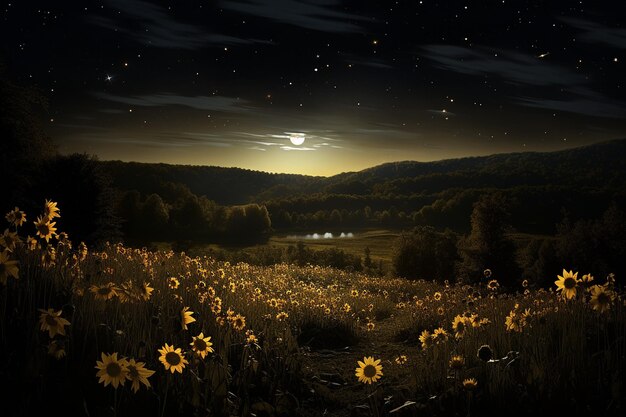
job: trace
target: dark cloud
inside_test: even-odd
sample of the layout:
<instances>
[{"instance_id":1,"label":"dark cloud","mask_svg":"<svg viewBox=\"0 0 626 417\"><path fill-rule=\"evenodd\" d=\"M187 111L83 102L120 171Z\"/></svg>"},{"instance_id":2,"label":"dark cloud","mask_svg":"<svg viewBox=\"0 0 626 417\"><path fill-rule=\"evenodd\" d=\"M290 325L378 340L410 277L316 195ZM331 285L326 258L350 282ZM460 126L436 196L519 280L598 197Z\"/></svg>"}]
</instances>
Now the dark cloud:
<instances>
[{"instance_id":1,"label":"dark cloud","mask_svg":"<svg viewBox=\"0 0 626 417\"><path fill-rule=\"evenodd\" d=\"M104 93L93 93L95 97L105 100L134 106L151 107L157 107L177 105L195 109L235 113L240 113L245 112L251 109L248 105L248 101L233 97L216 96L183 96L170 93L160 93L137 96L121 96Z\"/></svg>"},{"instance_id":2,"label":"dark cloud","mask_svg":"<svg viewBox=\"0 0 626 417\"><path fill-rule=\"evenodd\" d=\"M361 32L363 29L353 21L364 21L364 17L336 10L340 2L335 0L312 0L308 1L288 0L233 0L221 2L223 8L239 12L258 16L275 20L283 23L324 32Z\"/></svg>"},{"instance_id":3,"label":"dark cloud","mask_svg":"<svg viewBox=\"0 0 626 417\"><path fill-rule=\"evenodd\" d=\"M140 0L106 0L109 5L123 13L121 17L125 20L121 20L100 16L93 16L89 19L93 24L130 35L132 39L155 47L187 49L191 50L212 44L236 44L249 43L253 41L221 34L208 32L205 28L191 24L179 22L166 13L165 9L151 3Z\"/></svg>"}]
</instances>

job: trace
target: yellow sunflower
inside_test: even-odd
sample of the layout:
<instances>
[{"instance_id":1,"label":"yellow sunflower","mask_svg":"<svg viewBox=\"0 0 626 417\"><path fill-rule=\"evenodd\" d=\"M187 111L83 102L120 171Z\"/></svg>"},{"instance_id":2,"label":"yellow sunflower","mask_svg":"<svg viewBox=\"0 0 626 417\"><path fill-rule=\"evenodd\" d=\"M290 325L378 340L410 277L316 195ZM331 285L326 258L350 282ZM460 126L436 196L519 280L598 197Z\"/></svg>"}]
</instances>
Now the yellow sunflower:
<instances>
[{"instance_id":1,"label":"yellow sunflower","mask_svg":"<svg viewBox=\"0 0 626 417\"><path fill-rule=\"evenodd\" d=\"M15 207L15 209L7 213L5 217L8 222L13 225L17 227L18 226L22 226L26 220L26 214L17 207Z\"/></svg>"},{"instance_id":2,"label":"yellow sunflower","mask_svg":"<svg viewBox=\"0 0 626 417\"><path fill-rule=\"evenodd\" d=\"M92 285L89 289L94 295L95 299L104 301L109 300L118 294L120 290L114 283L110 282L102 285Z\"/></svg>"},{"instance_id":3,"label":"yellow sunflower","mask_svg":"<svg viewBox=\"0 0 626 417\"><path fill-rule=\"evenodd\" d=\"M373 357L364 357L363 361L357 361L359 366L355 369L355 376L358 378L359 382L362 382L366 384L370 384L379 380L383 374L382 369L384 368L380 365L381 361L380 359L375 360Z\"/></svg>"},{"instance_id":4,"label":"yellow sunflower","mask_svg":"<svg viewBox=\"0 0 626 417\"><path fill-rule=\"evenodd\" d=\"M229 319L234 329L238 331L242 331L245 327L246 326L245 317L240 314L235 315L229 318Z\"/></svg>"},{"instance_id":5,"label":"yellow sunflower","mask_svg":"<svg viewBox=\"0 0 626 417\"><path fill-rule=\"evenodd\" d=\"M146 388L150 388L151 386L148 378L153 375L155 371L147 369L144 362L136 362L135 359L129 359L127 362L127 371L126 378L131 381L131 389L135 394L140 388L142 383Z\"/></svg>"},{"instance_id":6,"label":"yellow sunflower","mask_svg":"<svg viewBox=\"0 0 626 417\"><path fill-rule=\"evenodd\" d=\"M176 289L178 288L180 284L179 280L175 277L170 277L168 280L168 285L170 289Z\"/></svg>"},{"instance_id":7,"label":"yellow sunflower","mask_svg":"<svg viewBox=\"0 0 626 417\"><path fill-rule=\"evenodd\" d=\"M455 338L460 339L464 336L465 332L468 327L468 321L470 325L471 323L470 319L464 316L458 315L454 318L454 319L452 323L452 328L455 333Z\"/></svg>"},{"instance_id":8,"label":"yellow sunflower","mask_svg":"<svg viewBox=\"0 0 626 417\"><path fill-rule=\"evenodd\" d=\"M258 338L251 332L253 331L248 330L246 333L247 339L246 337L246 342L248 345L257 344L258 344Z\"/></svg>"},{"instance_id":9,"label":"yellow sunflower","mask_svg":"<svg viewBox=\"0 0 626 417\"><path fill-rule=\"evenodd\" d=\"M276 315L276 319L281 322L285 320L289 317L288 313L284 312L281 312Z\"/></svg>"},{"instance_id":10,"label":"yellow sunflower","mask_svg":"<svg viewBox=\"0 0 626 417\"><path fill-rule=\"evenodd\" d=\"M558 279L555 283L557 287L557 291L561 291L561 295L565 298L569 300L575 297L577 292L578 278L578 272L574 273L571 271L567 271L563 268L563 275L557 275Z\"/></svg>"},{"instance_id":11,"label":"yellow sunflower","mask_svg":"<svg viewBox=\"0 0 626 417\"><path fill-rule=\"evenodd\" d=\"M6 285L8 276L11 276L16 279L18 278L18 274L19 270L18 265L18 261L10 260L8 251L0 252L0 283Z\"/></svg>"},{"instance_id":12,"label":"yellow sunflower","mask_svg":"<svg viewBox=\"0 0 626 417\"><path fill-rule=\"evenodd\" d=\"M431 346L431 345L433 341L431 334L428 330L423 330L420 335L419 339L424 350Z\"/></svg>"},{"instance_id":13,"label":"yellow sunflower","mask_svg":"<svg viewBox=\"0 0 626 417\"><path fill-rule=\"evenodd\" d=\"M210 346L214 345L210 342L211 338L210 336L205 337L202 332L197 336L192 337L192 342L189 344L192 346L192 350L198 354L203 360L208 353L214 352L213 348Z\"/></svg>"},{"instance_id":14,"label":"yellow sunflower","mask_svg":"<svg viewBox=\"0 0 626 417\"><path fill-rule=\"evenodd\" d=\"M57 203L47 199L45 200L44 211L44 217L50 220L51 220L56 217L60 217L60 211L58 207L57 208Z\"/></svg>"},{"instance_id":15,"label":"yellow sunflower","mask_svg":"<svg viewBox=\"0 0 626 417\"><path fill-rule=\"evenodd\" d=\"M455 370L453 371L458 371L464 367L465 363L465 359L461 356L459 355L455 355L450 359L449 364L450 369Z\"/></svg>"},{"instance_id":16,"label":"yellow sunflower","mask_svg":"<svg viewBox=\"0 0 626 417\"><path fill-rule=\"evenodd\" d=\"M40 319L41 331L48 331L50 339L51 338L58 334L63 336L66 334L64 327L71 324L70 322L64 318L61 317L62 309L56 312L51 308L47 310L39 309L40 313Z\"/></svg>"},{"instance_id":17,"label":"yellow sunflower","mask_svg":"<svg viewBox=\"0 0 626 417\"><path fill-rule=\"evenodd\" d=\"M474 378L467 378L469 379L464 379L463 383L462 381L463 388L467 390L468 391L473 391L477 388L478 384L478 381Z\"/></svg>"},{"instance_id":18,"label":"yellow sunflower","mask_svg":"<svg viewBox=\"0 0 626 417\"><path fill-rule=\"evenodd\" d=\"M154 290L155 289L151 287L149 283L146 282L145 281L139 289L139 294L141 298L145 301L148 301L151 297L151 295Z\"/></svg>"},{"instance_id":19,"label":"yellow sunflower","mask_svg":"<svg viewBox=\"0 0 626 417\"><path fill-rule=\"evenodd\" d=\"M366 326L367 330L367 331L371 331L374 330L375 326L375 323L371 322L368 322Z\"/></svg>"},{"instance_id":20,"label":"yellow sunflower","mask_svg":"<svg viewBox=\"0 0 626 417\"><path fill-rule=\"evenodd\" d=\"M103 352L101 355L102 361L96 361L97 365L94 367L99 370L96 375L99 379L98 383L103 383L105 387L110 384L116 389L119 385L123 386L128 372L127 363L125 359L117 359L117 352L108 355Z\"/></svg>"},{"instance_id":21,"label":"yellow sunflower","mask_svg":"<svg viewBox=\"0 0 626 417\"><path fill-rule=\"evenodd\" d=\"M443 295L439 292L435 292L433 296L434 300L438 301L441 300L442 296Z\"/></svg>"},{"instance_id":22,"label":"yellow sunflower","mask_svg":"<svg viewBox=\"0 0 626 417\"><path fill-rule=\"evenodd\" d=\"M159 358L159 360L164 366L166 370L170 370L172 374L177 371L182 374L182 370L186 367L185 366L189 362L182 356L182 352L180 348L176 348L165 343L165 344L162 348L157 350L161 355Z\"/></svg>"},{"instance_id":23,"label":"yellow sunflower","mask_svg":"<svg viewBox=\"0 0 626 417\"><path fill-rule=\"evenodd\" d=\"M188 329L187 324L189 324L196 321L192 316L194 313L191 311L189 311L189 307L184 307L181 312L181 325L183 330L187 330Z\"/></svg>"},{"instance_id":24,"label":"yellow sunflower","mask_svg":"<svg viewBox=\"0 0 626 417\"><path fill-rule=\"evenodd\" d=\"M604 313L610 309L611 304L615 298L615 296L613 292L609 290L604 286L600 285L595 285L590 288L590 292L591 296L590 302L594 310Z\"/></svg>"},{"instance_id":25,"label":"yellow sunflower","mask_svg":"<svg viewBox=\"0 0 626 417\"><path fill-rule=\"evenodd\" d=\"M446 330L440 327L440 328L435 329L432 335L432 338L434 342L438 344L444 342L448 340L448 334Z\"/></svg>"},{"instance_id":26,"label":"yellow sunflower","mask_svg":"<svg viewBox=\"0 0 626 417\"><path fill-rule=\"evenodd\" d=\"M36 228L36 234L40 237L48 242L50 238L56 235L56 231L55 222L51 222L48 218L39 216L34 223Z\"/></svg>"}]
</instances>

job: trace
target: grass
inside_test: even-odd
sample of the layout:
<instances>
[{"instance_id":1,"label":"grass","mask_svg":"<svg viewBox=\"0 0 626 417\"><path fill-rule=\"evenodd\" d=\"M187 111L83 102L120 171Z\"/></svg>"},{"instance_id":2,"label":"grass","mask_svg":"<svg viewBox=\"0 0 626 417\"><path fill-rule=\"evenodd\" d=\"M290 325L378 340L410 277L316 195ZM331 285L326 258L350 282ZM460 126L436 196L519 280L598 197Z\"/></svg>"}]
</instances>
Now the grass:
<instances>
[{"instance_id":1,"label":"grass","mask_svg":"<svg viewBox=\"0 0 626 417\"><path fill-rule=\"evenodd\" d=\"M0 376L11 384L4 390L7 415L29 415L41 412L70 415L264 415L399 415L487 415L576 414L621 415L625 391L626 325L623 295L602 278L589 283L575 279L575 295L568 301L553 289L521 288L511 295L482 287L376 277L319 267L230 265L205 257L193 257L169 251L149 251L110 244L98 251L74 246L63 236L29 241L15 223L2 239L1 291ZM117 353L122 371L133 358L154 373L132 391L130 375L116 388L106 382L119 374L112 371L99 381L95 366L103 354ZM357 381L354 370L366 355L381 360L383 374L380 381L368 386ZM167 371L158 352L166 343L178 348L187 362L180 372ZM200 332L209 337L213 351L202 357L190 345ZM601 305L593 301L588 290L593 287L609 296ZM480 359L477 351L487 344L493 357ZM462 356L463 365L450 369L451 356ZM383 239L384 231L359 240ZM395 360L404 354L408 361L402 365ZM195 321L183 320L185 310ZM472 390L469 379L478 382Z\"/></svg>"}]
</instances>

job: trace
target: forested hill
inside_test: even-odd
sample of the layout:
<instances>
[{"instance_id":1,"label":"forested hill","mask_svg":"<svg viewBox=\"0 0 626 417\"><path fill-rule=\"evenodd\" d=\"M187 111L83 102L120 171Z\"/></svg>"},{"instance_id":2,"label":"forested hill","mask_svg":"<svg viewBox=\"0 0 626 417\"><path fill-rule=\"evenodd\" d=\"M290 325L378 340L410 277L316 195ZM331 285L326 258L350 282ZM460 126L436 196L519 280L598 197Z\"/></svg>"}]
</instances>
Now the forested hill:
<instances>
[{"instance_id":1,"label":"forested hill","mask_svg":"<svg viewBox=\"0 0 626 417\"><path fill-rule=\"evenodd\" d=\"M261 202L280 199L329 194L337 194L363 196L370 195L399 195L434 194L457 188L509 188L523 186L542 186L588 188L620 188L626 183L626 138L562 151L514 153L426 162L407 161L383 164L357 172L342 173L331 177L318 177L289 174L274 174L237 168L138 163L132 162L108 161L102 162L106 171L112 176L115 188L125 190L139 190L142 194L161 193L165 183L185 184L195 195L202 195L221 204L240 204L254 201Z\"/></svg>"}]
</instances>

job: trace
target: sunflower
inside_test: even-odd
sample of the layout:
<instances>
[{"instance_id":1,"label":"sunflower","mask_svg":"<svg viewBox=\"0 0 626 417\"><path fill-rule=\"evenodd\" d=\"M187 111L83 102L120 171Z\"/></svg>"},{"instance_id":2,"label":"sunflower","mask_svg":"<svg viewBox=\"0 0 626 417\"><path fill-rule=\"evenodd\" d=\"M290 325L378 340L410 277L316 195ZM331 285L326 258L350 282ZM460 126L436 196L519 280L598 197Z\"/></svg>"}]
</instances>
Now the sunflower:
<instances>
[{"instance_id":1,"label":"sunflower","mask_svg":"<svg viewBox=\"0 0 626 417\"><path fill-rule=\"evenodd\" d=\"M500 286L498 281L494 279L488 282L487 287L489 290L496 291L499 287Z\"/></svg>"},{"instance_id":2,"label":"sunflower","mask_svg":"<svg viewBox=\"0 0 626 417\"><path fill-rule=\"evenodd\" d=\"M45 250L41 257L42 264L45 268L49 268L55 265L56 257L56 251L54 247L50 245L48 245Z\"/></svg>"},{"instance_id":3,"label":"sunflower","mask_svg":"<svg viewBox=\"0 0 626 417\"><path fill-rule=\"evenodd\" d=\"M582 277L581 282L585 284L588 284L594 281L594 277L590 274L584 274Z\"/></svg>"},{"instance_id":4,"label":"sunflower","mask_svg":"<svg viewBox=\"0 0 626 417\"><path fill-rule=\"evenodd\" d=\"M452 323L452 328L455 333L455 338L460 339L463 337L468 326L468 321L471 321L467 317L459 315L457 315L454 319Z\"/></svg>"},{"instance_id":5,"label":"sunflower","mask_svg":"<svg viewBox=\"0 0 626 417\"><path fill-rule=\"evenodd\" d=\"M154 290L155 289L151 287L149 283L145 282L144 282L139 289L139 295L144 301L148 301L151 297L151 295Z\"/></svg>"},{"instance_id":6,"label":"sunflower","mask_svg":"<svg viewBox=\"0 0 626 417\"><path fill-rule=\"evenodd\" d=\"M433 298L437 301L441 300L442 296L443 295L439 292L435 292L433 296Z\"/></svg>"},{"instance_id":7,"label":"sunflower","mask_svg":"<svg viewBox=\"0 0 626 417\"><path fill-rule=\"evenodd\" d=\"M58 360L59 360L66 356L66 354L64 342L57 340L53 340L49 343L48 348L48 354Z\"/></svg>"},{"instance_id":8,"label":"sunflower","mask_svg":"<svg viewBox=\"0 0 626 417\"><path fill-rule=\"evenodd\" d=\"M423 349L427 349L431 345L433 341L431 333L427 330L423 330L420 335L419 338L420 341Z\"/></svg>"},{"instance_id":9,"label":"sunflower","mask_svg":"<svg viewBox=\"0 0 626 417\"><path fill-rule=\"evenodd\" d=\"M51 308L47 310L39 309L40 313L40 319L41 331L49 331L49 337L52 338L58 334L63 336L66 334L64 328L66 325L70 325L70 322L64 318L61 317L62 309L56 312Z\"/></svg>"},{"instance_id":10,"label":"sunflower","mask_svg":"<svg viewBox=\"0 0 626 417\"><path fill-rule=\"evenodd\" d=\"M529 285L529 283L527 279L524 279L522 282L522 286L523 288L527 288Z\"/></svg>"},{"instance_id":11,"label":"sunflower","mask_svg":"<svg viewBox=\"0 0 626 417\"><path fill-rule=\"evenodd\" d=\"M18 265L18 261L10 260L8 251L4 250L6 251L0 252L0 283L6 285L8 276L11 276L16 279L18 278L18 274L19 270Z\"/></svg>"},{"instance_id":12,"label":"sunflower","mask_svg":"<svg viewBox=\"0 0 626 417\"><path fill-rule=\"evenodd\" d=\"M192 337L193 341L189 344L192 346L192 350L198 354L203 360L208 353L214 352L213 348L210 346L214 345L210 341L211 337L209 336L205 337L202 332L198 336Z\"/></svg>"},{"instance_id":13,"label":"sunflower","mask_svg":"<svg viewBox=\"0 0 626 417\"><path fill-rule=\"evenodd\" d=\"M89 289L94 295L94 299L106 301L111 299L118 294L121 290L115 286L114 282L109 282L109 283L97 286L98 285L92 285Z\"/></svg>"},{"instance_id":14,"label":"sunflower","mask_svg":"<svg viewBox=\"0 0 626 417\"><path fill-rule=\"evenodd\" d=\"M222 307L222 301L220 297L216 297L211 301L211 305L210 307L212 312L216 315L220 314Z\"/></svg>"},{"instance_id":15,"label":"sunflower","mask_svg":"<svg viewBox=\"0 0 626 417\"><path fill-rule=\"evenodd\" d=\"M609 310L612 302L616 298L613 292L609 290L604 286L599 285L595 285L590 288L590 292L591 296L590 302L593 308L601 313L603 313Z\"/></svg>"},{"instance_id":16,"label":"sunflower","mask_svg":"<svg viewBox=\"0 0 626 417\"><path fill-rule=\"evenodd\" d=\"M248 345L257 344L258 344L258 339L254 334L252 331L248 330L246 333L246 342Z\"/></svg>"},{"instance_id":17,"label":"sunflower","mask_svg":"<svg viewBox=\"0 0 626 417\"><path fill-rule=\"evenodd\" d=\"M242 331L245 327L246 326L245 317L240 314L238 314L229 318L230 322L234 329L238 331Z\"/></svg>"},{"instance_id":18,"label":"sunflower","mask_svg":"<svg viewBox=\"0 0 626 417\"><path fill-rule=\"evenodd\" d=\"M6 228L4 232L0 237L0 245L5 247L4 248L9 251L12 252L18 244L21 244L22 242L20 238L16 232L11 232Z\"/></svg>"},{"instance_id":19,"label":"sunflower","mask_svg":"<svg viewBox=\"0 0 626 417\"><path fill-rule=\"evenodd\" d=\"M359 366L355 369L355 376L358 378L359 382L362 382L366 384L370 384L379 380L383 374L382 369L384 368L380 364L381 360L379 359L376 360L372 357L364 357L363 361L357 361Z\"/></svg>"},{"instance_id":20,"label":"sunflower","mask_svg":"<svg viewBox=\"0 0 626 417\"><path fill-rule=\"evenodd\" d=\"M366 326L368 331L370 331L374 330L375 326L375 325L372 321L368 322Z\"/></svg>"},{"instance_id":21,"label":"sunflower","mask_svg":"<svg viewBox=\"0 0 626 417\"><path fill-rule=\"evenodd\" d=\"M197 320L191 316L194 314L192 311L189 311L189 307L184 307L181 311L180 315L181 325L181 326L183 330L187 330L188 326L187 325L191 323L196 321Z\"/></svg>"},{"instance_id":22,"label":"sunflower","mask_svg":"<svg viewBox=\"0 0 626 417\"><path fill-rule=\"evenodd\" d=\"M127 362L127 371L126 378L131 381L131 389L135 394L140 388L142 383L146 388L150 388L151 386L148 378L153 375L155 371L147 369L144 362L136 362L135 359L129 359Z\"/></svg>"},{"instance_id":23,"label":"sunflower","mask_svg":"<svg viewBox=\"0 0 626 417\"><path fill-rule=\"evenodd\" d=\"M128 371L127 367L128 363L125 359L117 359L117 352L108 355L104 353L101 353L102 361L96 361L97 364L95 368L99 370L96 375L96 376L100 378L98 382L103 383L105 387L110 384L116 389L120 385L124 385Z\"/></svg>"},{"instance_id":24,"label":"sunflower","mask_svg":"<svg viewBox=\"0 0 626 417\"><path fill-rule=\"evenodd\" d=\"M464 379L462 383L464 389L465 389L468 391L473 391L477 388L478 384L477 380L474 378L467 378L469 379Z\"/></svg>"},{"instance_id":25,"label":"sunflower","mask_svg":"<svg viewBox=\"0 0 626 417\"><path fill-rule=\"evenodd\" d=\"M180 285L180 284L179 280L175 277L170 277L168 280L168 285L170 289L177 289Z\"/></svg>"},{"instance_id":26,"label":"sunflower","mask_svg":"<svg viewBox=\"0 0 626 417\"><path fill-rule=\"evenodd\" d=\"M578 284L578 272L574 273L571 271L567 271L563 268L563 275L557 275L558 279L555 283L557 287L557 291L562 291L561 294L563 297L569 300L575 297L577 292L576 288Z\"/></svg>"},{"instance_id":27,"label":"sunflower","mask_svg":"<svg viewBox=\"0 0 626 417\"><path fill-rule=\"evenodd\" d=\"M51 220L52 219L56 217L60 217L60 211L58 207L57 208L57 203L47 199L45 200L44 211L44 217Z\"/></svg>"},{"instance_id":28,"label":"sunflower","mask_svg":"<svg viewBox=\"0 0 626 417\"><path fill-rule=\"evenodd\" d=\"M351 310L351 306L347 303L346 302L342 308L342 310L346 313L350 312Z\"/></svg>"},{"instance_id":29,"label":"sunflower","mask_svg":"<svg viewBox=\"0 0 626 417\"><path fill-rule=\"evenodd\" d=\"M491 269L485 269L483 272L483 273L486 278L490 278L492 276L492 272Z\"/></svg>"},{"instance_id":30,"label":"sunflower","mask_svg":"<svg viewBox=\"0 0 626 417\"><path fill-rule=\"evenodd\" d=\"M23 225L26 220L26 216L24 212L22 211L17 207L15 207L15 209L7 213L5 217L8 222L17 227Z\"/></svg>"},{"instance_id":31,"label":"sunflower","mask_svg":"<svg viewBox=\"0 0 626 417\"><path fill-rule=\"evenodd\" d=\"M170 370L172 374L177 371L182 374L182 371L189 362L182 356L182 352L180 348L176 348L165 343L162 349L158 349L158 351L161 355L159 358L159 360L164 366L166 370Z\"/></svg>"},{"instance_id":32,"label":"sunflower","mask_svg":"<svg viewBox=\"0 0 626 417\"><path fill-rule=\"evenodd\" d=\"M281 312L276 315L276 319L281 322L285 320L289 317L288 313L284 312Z\"/></svg>"},{"instance_id":33,"label":"sunflower","mask_svg":"<svg viewBox=\"0 0 626 417\"><path fill-rule=\"evenodd\" d=\"M455 370L453 371L458 371L464 367L465 363L465 359L461 356L459 355L455 355L450 359L449 364L450 369Z\"/></svg>"},{"instance_id":34,"label":"sunflower","mask_svg":"<svg viewBox=\"0 0 626 417\"><path fill-rule=\"evenodd\" d=\"M433 342L437 343L438 344L444 342L448 340L448 334L446 330L440 327L440 328L435 329L432 335Z\"/></svg>"},{"instance_id":35,"label":"sunflower","mask_svg":"<svg viewBox=\"0 0 626 417\"><path fill-rule=\"evenodd\" d=\"M354 288L351 292L351 296L354 297L358 297L359 295L359 291L355 289Z\"/></svg>"},{"instance_id":36,"label":"sunflower","mask_svg":"<svg viewBox=\"0 0 626 417\"><path fill-rule=\"evenodd\" d=\"M521 333L526 324L526 319L527 315L523 314L518 314L515 309L510 311L509 315L506 317L505 321L506 331L513 331Z\"/></svg>"},{"instance_id":37,"label":"sunflower","mask_svg":"<svg viewBox=\"0 0 626 417\"><path fill-rule=\"evenodd\" d=\"M48 218L39 216L34 223L36 228L36 234L40 237L48 242L50 238L56 235L56 231L55 222L51 222Z\"/></svg>"}]
</instances>

